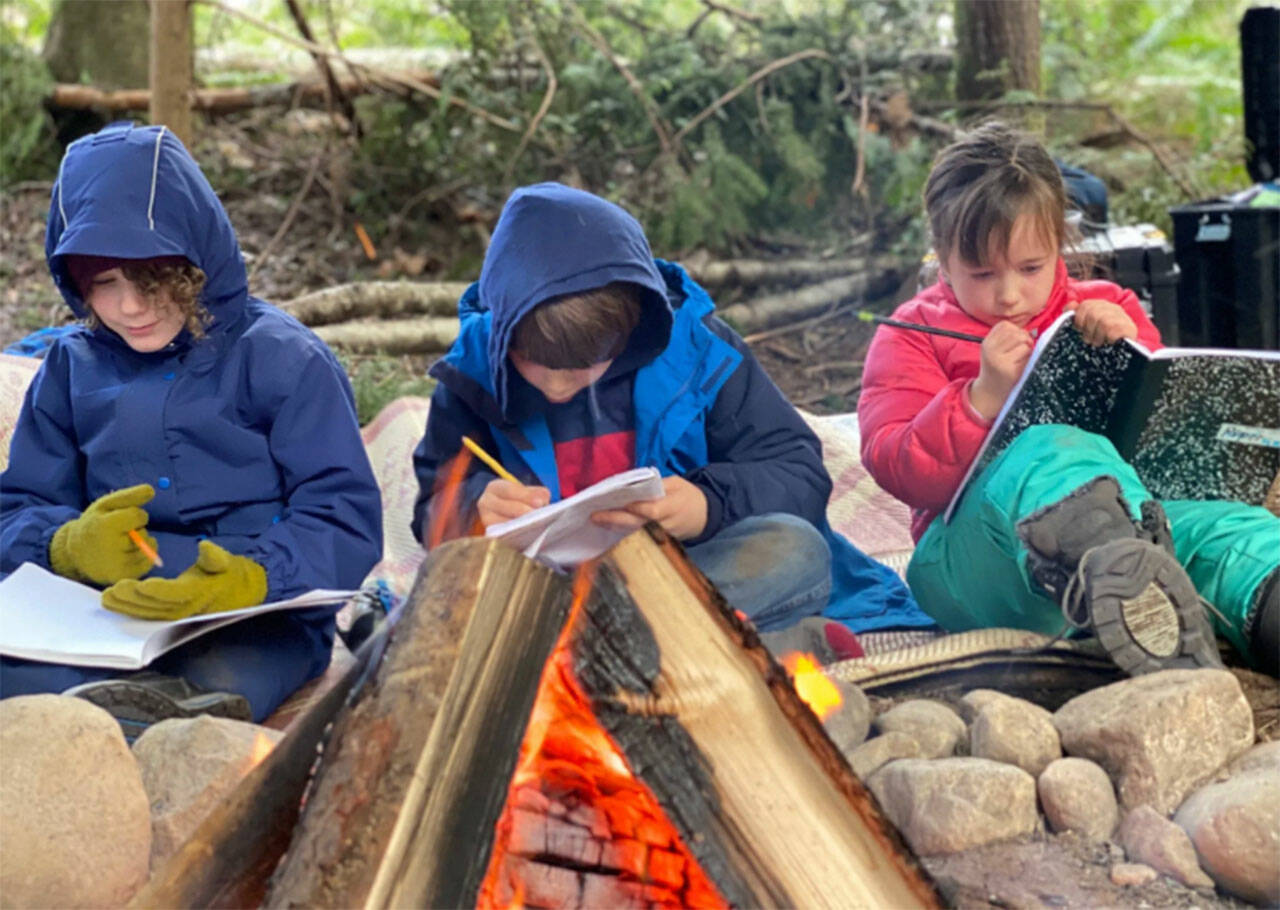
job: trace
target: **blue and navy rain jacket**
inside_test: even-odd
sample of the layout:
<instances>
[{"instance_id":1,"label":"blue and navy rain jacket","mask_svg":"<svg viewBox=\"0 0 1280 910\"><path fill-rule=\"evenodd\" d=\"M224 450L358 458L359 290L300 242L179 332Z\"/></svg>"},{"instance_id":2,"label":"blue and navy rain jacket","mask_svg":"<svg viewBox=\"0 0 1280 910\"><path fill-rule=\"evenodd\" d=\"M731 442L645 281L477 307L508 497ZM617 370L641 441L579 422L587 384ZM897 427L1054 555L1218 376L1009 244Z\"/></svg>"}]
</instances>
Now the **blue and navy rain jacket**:
<instances>
[{"instance_id":1,"label":"blue and navy rain jacket","mask_svg":"<svg viewBox=\"0 0 1280 910\"><path fill-rule=\"evenodd\" d=\"M49 568L49 543L55 531L104 493L145 482L157 490L146 510L165 565L152 574L174 576L195 562L198 540L206 538L258 562L267 570L268 600L287 598L313 588L357 588L382 553L381 497L359 434L350 384L334 356L316 336L290 316L249 294L241 253L226 213L198 166L178 140L164 128L114 124L69 146L53 190L46 239L46 255L55 283L77 317L88 312L62 258L71 253L131 259L183 255L208 275L201 299L213 319L204 338L196 340L184 329L163 351L139 354L108 328L79 327L53 344L27 393L11 443L9 468L0 476L0 572L9 573L25 560Z\"/></svg>"},{"instance_id":2,"label":"blue and navy rain jacket","mask_svg":"<svg viewBox=\"0 0 1280 910\"><path fill-rule=\"evenodd\" d=\"M413 457L420 487L412 524L415 537L423 539L432 505L432 494L446 464L460 451L464 433L490 449L523 482L546 486L555 501L562 497L556 451L564 442L553 437L547 400L535 394L506 358L513 329L524 315L542 301L624 280L642 288L644 296L641 319L626 347L597 386L628 389L634 446L632 463L612 467L655 466L665 475L679 474L702 489L709 504L707 526L694 545L742 518L773 512L791 513L810 521L824 533L833 551L833 595L826 614L859 629L931 625L893 571L866 556L829 528L824 514L832 483L823 465L819 441L733 331L716 317L710 296L677 265L654 259L639 223L619 207L588 193L551 182L518 189L503 208L478 281L459 300L460 337L430 372L438 381L424 435ZM477 499L495 476L481 465L471 464L459 500L448 503L472 523ZM585 389L566 406L600 410L597 389Z\"/></svg>"}]
</instances>

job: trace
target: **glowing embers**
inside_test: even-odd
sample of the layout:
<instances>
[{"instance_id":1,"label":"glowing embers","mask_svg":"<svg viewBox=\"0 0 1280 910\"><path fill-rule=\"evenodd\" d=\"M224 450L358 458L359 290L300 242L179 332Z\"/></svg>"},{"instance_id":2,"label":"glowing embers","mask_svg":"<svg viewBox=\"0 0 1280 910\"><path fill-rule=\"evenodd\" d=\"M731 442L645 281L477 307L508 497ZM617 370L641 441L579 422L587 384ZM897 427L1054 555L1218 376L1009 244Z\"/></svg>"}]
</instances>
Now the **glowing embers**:
<instances>
[{"instance_id":1,"label":"glowing embers","mask_svg":"<svg viewBox=\"0 0 1280 910\"><path fill-rule=\"evenodd\" d=\"M594 716L588 700L572 672L572 633L591 585L591 571L581 571L575 580L573 605L566 626L543 674L505 806L496 827L493 853L476 903L480 908L539 907L727 907L727 903L701 869L649 789L631 773L619 749Z\"/></svg>"}]
</instances>

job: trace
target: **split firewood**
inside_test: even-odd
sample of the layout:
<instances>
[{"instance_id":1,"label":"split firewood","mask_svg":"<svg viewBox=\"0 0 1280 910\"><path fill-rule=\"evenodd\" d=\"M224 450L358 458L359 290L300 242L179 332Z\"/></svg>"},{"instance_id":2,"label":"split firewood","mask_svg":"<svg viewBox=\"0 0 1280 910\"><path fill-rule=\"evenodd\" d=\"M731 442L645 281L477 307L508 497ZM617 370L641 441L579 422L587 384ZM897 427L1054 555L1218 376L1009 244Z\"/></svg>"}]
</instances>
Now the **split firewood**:
<instances>
[{"instance_id":1,"label":"split firewood","mask_svg":"<svg viewBox=\"0 0 1280 910\"><path fill-rule=\"evenodd\" d=\"M503 544L482 538L463 538L432 550L399 617L384 660L360 699L341 714L319 766L289 852L275 876L266 907L465 906L466 902L447 898L399 903L387 895L428 867L437 882L478 881L544 665L563 624L570 596L568 581Z\"/></svg>"},{"instance_id":2,"label":"split firewood","mask_svg":"<svg viewBox=\"0 0 1280 910\"><path fill-rule=\"evenodd\" d=\"M457 337L459 326L456 317L421 317L423 318L381 321L375 320L363 320L320 326L315 329L316 334L328 345L348 352L366 354L384 353L397 355L416 353L444 353Z\"/></svg>"},{"instance_id":3,"label":"split firewood","mask_svg":"<svg viewBox=\"0 0 1280 910\"><path fill-rule=\"evenodd\" d=\"M269 877L288 846L315 756L329 724L380 654L387 635L386 626L363 644L345 674L314 703L259 765L237 787L226 802L209 814L180 850L154 871L146 886L132 898L130 908L215 907L257 907L265 896Z\"/></svg>"},{"instance_id":4,"label":"split firewood","mask_svg":"<svg viewBox=\"0 0 1280 910\"><path fill-rule=\"evenodd\" d=\"M731 906L910 907L941 905L929 878L751 629L741 622L673 540L652 524L625 539L603 557L575 644L575 669L596 713L640 779L651 789L705 871Z\"/></svg>"},{"instance_id":5,"label":"split firewood","mask_svg":"<svg viewBox=\"0 0 1280 910\"><path fill-rule=\"evenodd\" d=\"M788 291L766 295L726 307L719 311L719 315L744 334L761 331L787 322L804 318L853 298L867 298L881 296L894 290L901 281L908 267L904 261L889 257L866 260L856 273Z\"/></svg>"},{"instance_id":6,"label":"split firewood","mask_svg":"<svg viewBox=\"0 0 1280 910\"><path fill-rule=\"evenodd\" d=\"M368 281L340 285L301 295L278 305L306 325L312 327L371 317L392 318L410 315L455 316L457 301L469 285L465 282Z\"/></svg>"}]
</instances>

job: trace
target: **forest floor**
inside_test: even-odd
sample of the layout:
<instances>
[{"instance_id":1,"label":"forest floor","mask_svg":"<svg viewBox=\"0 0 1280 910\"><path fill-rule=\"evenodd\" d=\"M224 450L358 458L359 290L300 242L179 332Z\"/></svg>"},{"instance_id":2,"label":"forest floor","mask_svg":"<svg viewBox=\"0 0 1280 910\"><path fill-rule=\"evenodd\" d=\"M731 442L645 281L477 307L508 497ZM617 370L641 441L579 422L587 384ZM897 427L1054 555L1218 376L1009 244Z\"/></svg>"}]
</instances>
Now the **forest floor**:
<instances>
[{"instance_id":1,"label":"forest floor","mask_svg":"<svg viewBox=\"0 0 1280 910\"><path fill-rule=\"evenodd\" d=\"M220 120L216 131L206 127L196 145L196 154L227 210L246 257L252 294L277 303L308 292L359 280L472 280L477 277L488 235L500 207L501 199L478 206L453 198L422 206L409 199L401 214L362 227L376 239L376 259L369 259L359 240L351 214L333 201L349 189L343 151L327 146L328 117L320 112L297 110L270 122L262 112ZM819 321L807 320L770 332L751 347L788 399L808 411L826 415L855 409L863 357L874 327L845 313ZM71 316L48 275L44 257L44 234L52 182L23 184L0 195L0 349L39 328L69 321ZM760 242L755 258L812 258L812 254L793 244ZM437 353L398 357L401 377L423 376ZM365 358L344 357L354 373ZM322 163L310 182L306 177L316 159ZM736 301L728 294L718 294L720 306Z\"/></svg>"}]
</instances>

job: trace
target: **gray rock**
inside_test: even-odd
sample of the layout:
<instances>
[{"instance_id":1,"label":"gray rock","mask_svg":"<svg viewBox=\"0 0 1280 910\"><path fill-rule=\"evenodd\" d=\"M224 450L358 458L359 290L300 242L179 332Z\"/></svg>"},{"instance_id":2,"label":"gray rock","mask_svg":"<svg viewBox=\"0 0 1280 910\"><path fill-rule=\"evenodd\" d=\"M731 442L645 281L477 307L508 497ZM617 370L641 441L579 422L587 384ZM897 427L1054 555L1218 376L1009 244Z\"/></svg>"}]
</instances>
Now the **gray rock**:
<instances>
[{"instance_id":1,"label":"gray rock","mask_svg":"<svg viewBox=\"0 0 1280 910\"><path fill-rule=\"evenodd\" d=\"M1055 760L1046 767L1037 780L1037 789L1045 815L1054 831L1074 830L1094 840L1108 840L1119 820L1119 812L1112 784L1105 771L1096 764L1085 759L1069 757Z\"/></svg>"},{"instance_id":2,"label":"gray rock","mask_svg":"<svg viewBox=\"0 0 1280 910\"><path fill-rule=\"evenodd\" d=\"M1260 769L1270 770L1273 774L1280 774L1280 740L1273 740L1256 745L1230 763L1228 767L1228 774L1234 775Z\"/></svg>"},{"instance_id":3,"label":"gray rock","mask_svg":"<svg viewBox=\"0 0 1280 910\"><path fill-rule=\"evenodd\" d=\"M916 853L923 855L951 853L1018 836L1035 830L1038 820L1034 779L1020 768L979 758L958 757L935 760L905 759L888 763L870 777L868 784L881 805Z\"/></svg>"},{"instance_id":4,"label":"gray rock","mask_svg":"<svg viewBox=\"0 0 1280 910\"><path fill-rule=\"evenodd\" d=\"M7 907L122 907L147 879L151 836L150 817L140 775L118 724L108 713L82 699L52 695L16 696L0 701L0 885L0 904Z\"/></svg>"},{"instance_id":5,"label":"gray rock","mask_svg":"<svg viewBox=\"0 0 1280 910\"><path fill-rule=\"evenodd\" d=\"M894 731L886 733L868 740L848 755L850 765L859 778L865 780L887 762L902 758L922 758L920 747L915 738L907 733Z\"/></svg>"},{"instance_id":6,"label":"gray rock","mask_svg":"<svg viewBox=\"0 0 1280 910\"><path fill-rule=\"evenodd\" d=\"M1250 747L1254 736L1252 712L1236 678L1226 670L1199 669L1195 670L1167 670L1118 682L1085 693L1064 704L1053 716L1066 754L1093 759L1112 776L1122 808L1149 805L1164 814L1173 811L1192 790L1213 778L1218 769Z\"/></svg>"},{"instance_id":7,"label":"gray rock","mask_svg":"<svg viewBox=\"0 0 1280 910\"><path fill-rule=\"evenodd\" d=\"M873 712L869 700L859 687L853 684L839 679L831 678L841 695L841 705L823 720L823 725L827 734L847 757L867 739Z\"/></svg>"},{"instance_id":8,"label":"gray rock","mask_svg":"<svg viewBox=\"0 0 1280 910\"><path fill-rule=\"evenodd\" d=\"M1173 820L1189 836L1198 856L1200 864L1221 887L1249 901L1270 906L1280 903L1280 778L1270 760L1277 753L1270 749L1265 762L1245 763L1248 769L1224 782L1207 785L1190 796L1176 812Z\"/></svg>"},{"instance_id":9,"label":"gray rock","mask_svg":"<svg viewBox=\"0 0 1280 910\"><path fill-rule=\"evenodd\" d=\"M1155 869L1147 865L1139 863L1117 863L1110 868L1110 879L1112 883L1122 887L1140 886L1151 883L1157 879L1159 874Z\"/></svg>"},{"instance_id":10,"label":"gray rock","mask_svg":"<svg viewBox=\"0 0 1280 910\"><path fill-rule=\"evenodd\" d=\"M1143 863L1189 887L1213 889L1213 882L1199 866L1194 848L1185 831L1149 806L1139 806L1125 815L1117 832L1117 839L1124 848L1130 861Z\"/></svg>"},{"instance_id":11,"label":"gray rock","mask_svg":"<svg viewBox=\"0 0 1280 910\"><path fill-rule=\"evenodd\" d=\"M967 732L965 723L954 710L941 702L925 699L916 699L900 703L877 717L874 724L881 733L904 732L915 738L920 747L922 756L928 758L940 758L953 755L957 743Z\"/></svg>"},{"instance_id":12,"label":"gray rock","mask_svg":"<svg viewBox=\"0 0 1280 910\"><path fill-rule=\"evenodd\" d=\"M986 705L998 699L1006 699L1012 697L995 689L972 689L960 698L957 710L962 719L967 723L972 723L981 709Z\"/></svg>"},{"instance_id":13,"label":"gray rock","mask_svg":"<svg viewBox=\"0 0 1280 910\"><path fill-rule=\"evenodd\" d=\"M151 856L155 868L178 849L211 811L224 800L282 736L282 732L239 721L208 716L199 716L191 719L170 719L149 727L135 742L133 749L150 804L153 835Z\"/></svg>"},{"instance_id":14,"label":"gray rock","mask_svg":"<svg viewBox=\"0 0 1280 910\"><path fill-rule=\"evenodd\" d=\"M1037 777L1050 763L1062 756L1061 742L1050 712L1028 701L1010 697L989 699L978 711L969 729L970 755L1015 765Z\"/></svg>"}]
</instances>

